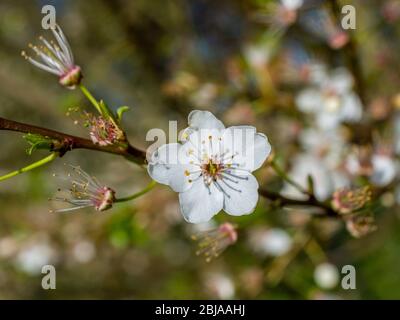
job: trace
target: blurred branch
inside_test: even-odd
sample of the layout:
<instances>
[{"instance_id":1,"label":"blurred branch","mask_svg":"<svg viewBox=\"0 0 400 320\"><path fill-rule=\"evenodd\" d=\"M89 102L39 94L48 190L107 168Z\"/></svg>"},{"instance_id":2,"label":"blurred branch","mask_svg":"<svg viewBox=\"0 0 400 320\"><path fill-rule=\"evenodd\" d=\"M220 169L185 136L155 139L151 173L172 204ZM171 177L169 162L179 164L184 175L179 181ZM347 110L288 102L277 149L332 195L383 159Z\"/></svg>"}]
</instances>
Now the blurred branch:
<instances>
[{"instance_id":1,"label":"blurred branch","mask_svg":"<svg viewBox=\"0 0 400 320\"><path fill-rule=\"evenodd\" d=\"M347 60L348 67L353 75L355 83L355 89L359 96L365 108L367 101L365 92L365 86L363 78L363 74L359 58L359 49L353 35L349 31L348 33L349 39L348 43L344 46L342 50ZM331 7L334 15L338 23L340 24L341 18L341 7L337 0L330 0Z\"/></svg>"},{"instance_id":2,"label":"blurred branch","mask_svg":"<svg viewBox=\"0 0 400 320\"><path fill-rule=\"evenodd\" d=\"M294 206L313 207L321 209L324 213L325 216L332 217L337 217L339 216L337 212L331 208L331 206L323 202L318 201L313 195L310 195L308 199L304 200L291 199L284 196L276 192L265 190L267 189L259 189L259 194L264 197L272 201L277 201L283 206Z\"/></svg>"}]
</instances>

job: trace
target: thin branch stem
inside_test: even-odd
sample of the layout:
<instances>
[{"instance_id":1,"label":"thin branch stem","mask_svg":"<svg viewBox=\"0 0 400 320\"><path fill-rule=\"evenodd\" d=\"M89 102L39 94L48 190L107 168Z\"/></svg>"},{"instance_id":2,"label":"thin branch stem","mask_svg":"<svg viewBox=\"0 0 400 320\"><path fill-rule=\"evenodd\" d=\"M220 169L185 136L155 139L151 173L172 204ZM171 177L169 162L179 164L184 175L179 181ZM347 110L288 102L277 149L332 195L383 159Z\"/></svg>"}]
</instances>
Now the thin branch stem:
<instances>
[{"instance_id":1,"label":"thin branch stem","mask_svg":"<svg viewBox=\"0 0 400 320\"><path fill-rule=\"evenodd\" d=\"M119 203L133 200L147 193L153 189L157 184L154 180L150 182L148 186L147 186L142 190L130 196L125 197L116 199L115 202L115 203Z\"/></svg>"},{"instance_id":2,"label":"thin branch stem","mask_svg":"<svg viewBox=\"0 0 400 320\"><path fill-rule=\"evenodd\" d=\"M113 113L109 109L106 104L102 101L99 102L83 84L80 84L79 87L83 93L86 97L96 109L97 109L101 116L111 119L114 123L116 125L117 125L116 121L115 121Z\"/></svg>"},{"instance_id":3,"label":"thin branch stem","mask_svg":"<svg viewBox=\"0 0 400 320\"><path fill-rule=\"evenodd\" d=\"M18 175L35 169L48 163L52 161L58 157L58 153L54 152L53 153L46 157L27 166L23 168L9 173L5 175L0 177L0 181L3 181Z\"/></svg>"},{"instance_id":4,"label":"thin branch stem","mask_svg":"<svg viewBox=\"0 0 400 320\"><path fill-rule=\"evenodd\" d=\"M315 197L311 196L305 200L300 200L288 198L276 192L271 191L264 189L259 189L259 194L264 197L272 201L277 201L283 206L294 206L313 207L321 209L325 214L326 216L333 217L338 217L338 213L330 207L331 206L323 202L318 201Z\"/></svg>"},{"instance_id":5,"label":"thin branch stem","mask_svg":"<svg viewBox=\"0 0 400 320\"><path fill-rule=\"evenodd\" d=\"M102 108L98 102L90 92L83 84L80 84L79 87L80 88L82 92L86 97L92 104L102 116L103 113Z\"/></svg>"}]
</instances>

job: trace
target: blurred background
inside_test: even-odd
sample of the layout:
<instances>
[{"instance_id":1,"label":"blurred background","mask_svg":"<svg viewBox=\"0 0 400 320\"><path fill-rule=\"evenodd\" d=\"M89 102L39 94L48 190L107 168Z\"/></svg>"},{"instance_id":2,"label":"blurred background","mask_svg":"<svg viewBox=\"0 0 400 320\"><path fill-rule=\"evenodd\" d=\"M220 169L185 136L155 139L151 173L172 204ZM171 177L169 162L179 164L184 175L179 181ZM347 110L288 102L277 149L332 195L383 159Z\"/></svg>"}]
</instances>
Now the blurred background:
<instances>
[{"instance_id":1,"label":"blurred background","mask_svg":"<svg viewBox=\"0 0 400 320\"><path fill-rule=\"evenodd\" d=\"M362 102L365 121L358 127L343 125L344 147L379 136L379 141L395 141L400 97L399 59L400 6L398 1L303 1L300 6L294 1L240 0L212 0L130 1L125 0L55 1L1 0L0 8L0 116L88 138L87 130L65 114L70 107L90 108L80 91L63 89L54 77L25 62L20 53L41 35L51 38L51 33L41 29L41 7L48 4L56 6L57 18L73 49L76 62L83 69L85 85L99 98L103 98L113 108L128 104L130 111L125 114L123 124L133 145L143 148L147 147L146 134L152 128L168 129L168 120L178 120L179 130L186 126L188 113L194 109L209 109L227 125L250 124L268 136L282 164L289 170L297 154L306 152L300 138L303 131L313 126L313 117L296 107L296 95L309 84L309 75L316 61L330 70L340 67L348 69L354 79L354 89ZM181 217L177 194L162 185L135 201L117 205L111 210L100 213L90 209L65 214L51 213L52 203L47 200L55 194L60 182L52 173L62 174L66 169L64 163L78 165L123 196L143 189L150 180L145 170L117 156L77 149L45 167L0 183L0 299L352 299L400 299L398 268L400 261L400 216L393 187L378 199L380 211L374 213L378 229L364 237L354 238L340 219L314 219L308 209L284 208L261 198L256 211L247 217L232 217L222 213L207 225L189 225ZM232 222L238 226L238 241L210 263L196 253L197 245L190 237L224 222ZM25 152L28 147L21 134L1 131L0 174L20 168L46 155L45 151L37 151L30 156ZM348 32L340 28L340 7L351 3L357 10L357 28ZM267 165L256 173L260 184L271 190L280 191L283 184ZM42 290L41 267L46 264L55 265L57 273L57 290ZM343 265L354 265L356 272L356 290L342 290L340 272Z\"/></svg>"}]
</instances>

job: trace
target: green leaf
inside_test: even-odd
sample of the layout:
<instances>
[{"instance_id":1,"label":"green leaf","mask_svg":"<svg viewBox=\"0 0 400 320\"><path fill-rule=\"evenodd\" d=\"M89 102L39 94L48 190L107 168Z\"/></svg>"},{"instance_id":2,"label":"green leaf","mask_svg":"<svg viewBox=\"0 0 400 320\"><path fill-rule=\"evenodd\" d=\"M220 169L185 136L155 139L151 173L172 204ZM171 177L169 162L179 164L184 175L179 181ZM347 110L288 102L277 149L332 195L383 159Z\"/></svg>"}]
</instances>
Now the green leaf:
<instances>
[{"instance_id":1,"label":"green leaf","mask_svg":"<svg viewBox=\"0 0 400 320\"><path fill-rule=\"evenodd\" d=\"M41 135L28 133L22 137L30 144L30 146L26 151L28 155L31 155L34 151L38 149L42 149L51 151L51 150L53 146L53 140L47 137Z\"/></svg>"},{"instance_id":2,"label":"green leaf","mask_svg":"<svg viewBox=\"0 0 400 320\"><path fill-rule=\"evenodd\" d=\"M130 109L128 106L122 106L118 108L117 111L117 118L119 122L122 120L122 117L124 113Z\"/></svg>"}]
</instances>

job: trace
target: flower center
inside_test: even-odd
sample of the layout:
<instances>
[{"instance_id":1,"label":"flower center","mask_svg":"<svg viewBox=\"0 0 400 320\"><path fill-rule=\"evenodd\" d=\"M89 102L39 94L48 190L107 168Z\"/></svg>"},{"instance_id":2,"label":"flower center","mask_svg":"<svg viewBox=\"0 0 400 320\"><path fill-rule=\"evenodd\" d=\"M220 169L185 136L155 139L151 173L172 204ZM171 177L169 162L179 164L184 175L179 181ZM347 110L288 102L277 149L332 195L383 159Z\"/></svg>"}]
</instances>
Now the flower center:
<instances>
[{"instance_id":1,"label":"flower center","mask_svg":"<svg viewBox=\"0 0 400 320\"><path fill-rule=\"evenodd\" d=\"M219 163L215 162L211 159L209 159L207 163L202 166L202 169L203 173L215 179L217 178L223 166Z\"/></svg>"},{"instance_id":2,"label":"flower center","mask_svg":"<svg viewBox=\"0 0 400 320\"><path fill-rule=\"evenodd\" d=\"M340 99L338 95L334 89L327 89L325 93L324 94L325 105L326 111L331 112L333 113L338 111L340 106Z\"/></svg>"}]
</instances>

